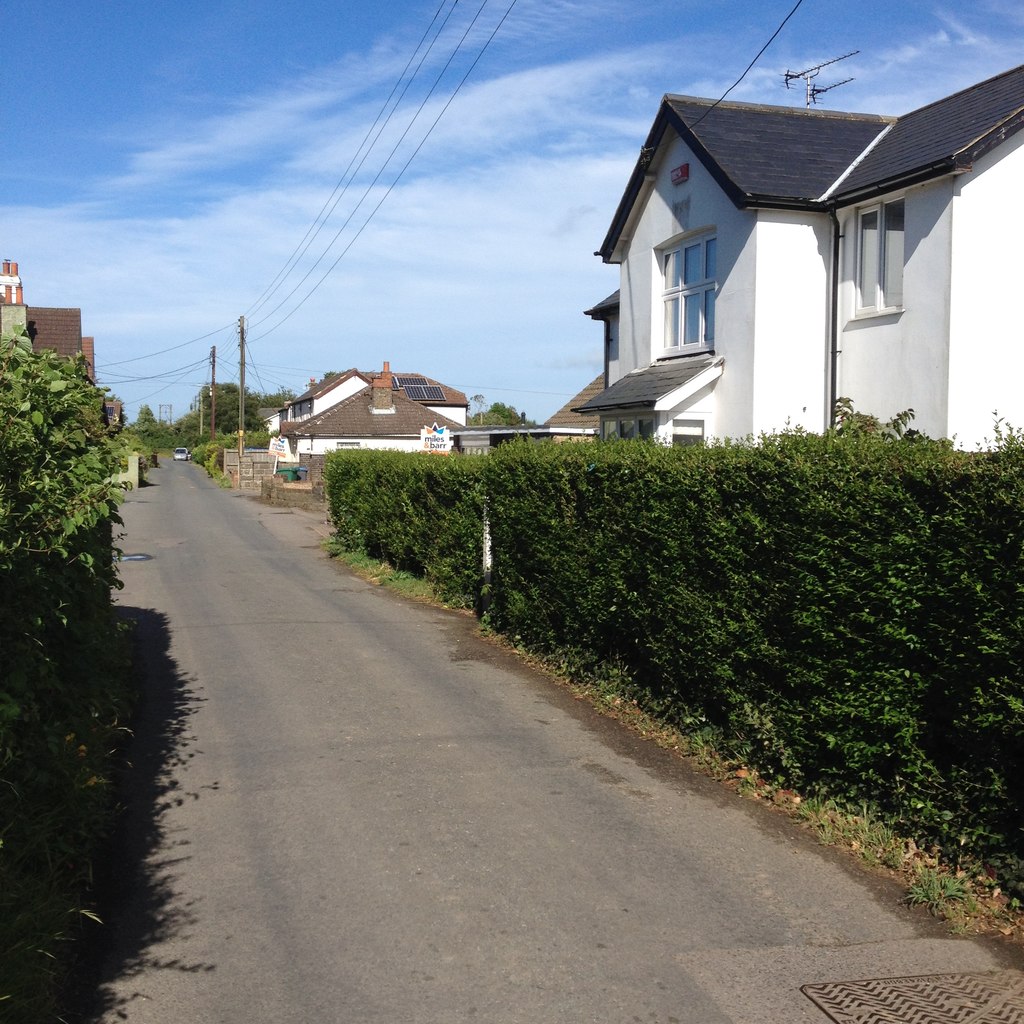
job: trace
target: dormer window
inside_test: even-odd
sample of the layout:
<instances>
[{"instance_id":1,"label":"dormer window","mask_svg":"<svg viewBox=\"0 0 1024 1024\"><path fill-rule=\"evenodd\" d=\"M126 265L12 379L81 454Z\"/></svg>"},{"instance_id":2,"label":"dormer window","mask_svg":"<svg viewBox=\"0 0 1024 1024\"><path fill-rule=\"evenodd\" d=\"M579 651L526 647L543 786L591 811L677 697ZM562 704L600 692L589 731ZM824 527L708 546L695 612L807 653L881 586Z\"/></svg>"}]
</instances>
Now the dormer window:
<instances>
[{"instance_id":1,"label":"dormer window","mask_svg":"<svg viewBox=\"0 0 1024 1024\"><path fill-rule=\"evenodd\" d=\"M661 256L664 281L664 347L668 349L688 347L711 347L714 342L716 282L716 237L707 235L686 240L676 247L662 252Z\"/></svg>"},{"instance_id":2,"label":"dormer window","mask_svg":"<svg viewBox=\"0 0 1024 1024\"><path fill-rule=\"evenodd\" d=\"M858 215L858 261L857 265L858 311L867 313L898 309L903 305L904 229L904 200L899 200L862 209Z\"/></svg>"}]
</instances>

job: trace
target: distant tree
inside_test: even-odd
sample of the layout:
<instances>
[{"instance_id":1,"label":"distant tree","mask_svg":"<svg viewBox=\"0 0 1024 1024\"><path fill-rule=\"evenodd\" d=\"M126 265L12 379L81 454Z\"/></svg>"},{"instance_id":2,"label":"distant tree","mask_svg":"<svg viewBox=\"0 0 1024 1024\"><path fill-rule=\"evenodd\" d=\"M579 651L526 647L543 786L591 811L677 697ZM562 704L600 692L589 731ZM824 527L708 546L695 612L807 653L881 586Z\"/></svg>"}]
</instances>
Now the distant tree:
<instances>
[{"instance_id":1,"label":"distant tree","mask_svg":"<svg viewBox=\"0 0 1024 1024\"><path fill-rule=\"evenodd\" d=\"M471 402L474 408L474 411L471 416L471 421L478 424L482 423L482 415L486 400L484 394L476 394L471 397Z\"/></svg>"},{"instance_id":2,"label":"distant tree","mask_svg":"<svg viewBox=\"0 0 1024 1024\"><path fill-rule=\"evenodd\" d=\"M485 410L479 412L475 421L483 425L506 425L513 426L520 425L523 421L521 414L512 406L499 402L494 402Z\"/></svg>"},{"instance_id":3,"label":"distant tree","mask_svg":"<svg viewBox=\"0 0 1024 1024\"><path fill-rule=\"evenodd\" d=\"M156 418L151 409L148 405L144 404L140 406L135 422L132 425L137 432L153 431L158 425Z\"/></svg>"}]
</instances>

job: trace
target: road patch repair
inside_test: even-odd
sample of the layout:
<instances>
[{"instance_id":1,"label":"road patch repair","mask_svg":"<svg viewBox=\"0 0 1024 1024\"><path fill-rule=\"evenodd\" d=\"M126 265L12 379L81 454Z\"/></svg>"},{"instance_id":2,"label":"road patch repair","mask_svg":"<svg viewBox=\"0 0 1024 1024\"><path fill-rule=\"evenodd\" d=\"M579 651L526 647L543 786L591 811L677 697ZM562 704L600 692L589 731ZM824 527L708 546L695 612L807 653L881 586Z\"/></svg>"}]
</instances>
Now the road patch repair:
<instances>
[{"instance_id":1,"label":"road patch repair","mask_svg":"<svg viewBox=\"0 0 1024 1024\"><path fill-rule=\"evenodd\" d=\"M1004 971L996 973L950 974L802 986L801 991L837 1024L1024 1024L1024 974L1016 971Z\"/></svg>"}]
</instances>

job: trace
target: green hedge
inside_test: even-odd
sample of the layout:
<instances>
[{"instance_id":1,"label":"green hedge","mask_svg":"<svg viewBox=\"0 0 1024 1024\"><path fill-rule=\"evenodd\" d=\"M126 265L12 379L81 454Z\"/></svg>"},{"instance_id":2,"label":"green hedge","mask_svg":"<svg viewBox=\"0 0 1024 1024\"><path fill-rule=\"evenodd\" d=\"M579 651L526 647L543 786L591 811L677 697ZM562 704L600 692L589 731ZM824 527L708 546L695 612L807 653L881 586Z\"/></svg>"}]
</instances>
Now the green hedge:
<instances>
[{"instance_id":1,"label":"green hedge","mask_svg":"<svg viewBox=\"0 0 1024 1024\"><path fill-rule=\"evenodd\" d=\"M385 451L339 451L326 456L324 472L325 490L338 540L353 550L362 550L401 569L428 577L441 599L455 605L472 608L479 601L481 584L483 499L480 485L482 461Z\"/></svg>"},{"instance_id":2,"label":"green hedge","mask_svg":"<svg viewBox=\"0 0 1024 1024\"><path fill-rule=\"evenodd\" d=\"M61 940L74 931L94 849L108 822L110 757L129 710L122 636L111 606L111 589L118 585L113 564L112 533L122 489L111 480L121 467L121 455L102 423L99 391L89 383L82 364L35 352L20 334L0 340L0 621L0 965L0 1018L13 1021L49 1020L63 963Z\"/></svg>"},{"instance_id":3,"label":"green hedge","mask_svg":"<svg viewBox=\"0 0 1024 1024\"><path fill-rule=\"evenodd\" d=\"M1010 431L992 453L960 453L944 442L793 433L747 442L675 450L650 444L506 445L481 460L435 460L464 466L476 502L486 493L493 553L489 622L503 634L582 673L613 673L651 708L687 729L711 727L728 737L734 752L782 784L883 810L913 836L941 844L949 857L963 850L989 859L1010 882L1024 883L1024 442ZM333 515L350 540L414 569L429 564L432 543L460 551L420 500L423 459L391 455L387 473L365 485L337 469L327 479ZM463 569L467 581L478 565L475 550ZM459 536L469 535L470 522L457 518Z\"/></svg>"}]
</instances>

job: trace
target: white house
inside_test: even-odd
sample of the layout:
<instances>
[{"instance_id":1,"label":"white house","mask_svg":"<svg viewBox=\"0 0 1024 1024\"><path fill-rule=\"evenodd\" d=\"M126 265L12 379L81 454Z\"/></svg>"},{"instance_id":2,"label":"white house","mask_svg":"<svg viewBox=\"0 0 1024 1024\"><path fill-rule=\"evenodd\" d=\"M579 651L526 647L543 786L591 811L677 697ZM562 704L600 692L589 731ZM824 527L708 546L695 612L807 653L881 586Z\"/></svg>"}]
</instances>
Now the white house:
<instances>
[{"instance_id":1,"label":"white house","mask_svg":"<svg viewBox=\"0 0 1024 1024\"><path fill-rule=\"evenodd\" d=\"M414 451L450 449L453 431L465 425L468 403L463 393L418 375L394 374L386 361L380 373L364 374L353 370L337 376L342 381L328 393L336 398L314 413L286 418L281 424L281 437L287 440L296 457L320 455L342 448L369 448ZM312 388L308 394L295 400L289 408L326 400Z\"/></svg>"},{"instance_id":2,"label":"white house","mask_svg":"<svg viewBox=\"0 0 1024 1024\"><path fill-rule=\"evenodd\" d=\"M329 410L371 386L376 381L386 374L393 392L416 402L434 414L464 425L467 420L469 403L464 393L419 374L392 373L386 361L383 370L379 372L350 369L341 373L331 373L318 382L311 378L308 390L290 402L280 413L276 429L283 431L290 425L321 416Z\"/></svg>"},{"instance_id":3,"label":"white house","mask_svg":"<svg viewBox=\"0 0 1024 1024\"><path fill-rule=\"evenodd\" d=\"M991 440L996 417L1024 426L1024 338L1016 300L1022 263L1016 244L1024 227L1024 206L1018 195L1024 168L1024 67L1019 67L899 118L665 96L598 256L620 267L620 291L586 312L605 323L606 390L579 408L601 416L603 436L653 435L667 443L690 443L704 438L741 437L798 426L816 432L830 425L838 398L849 398L858 411L886 418L912 407L915 428L933 437L953 437L965 448Z\"/></svg>"}]
</instances>

